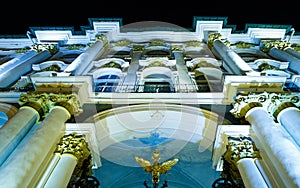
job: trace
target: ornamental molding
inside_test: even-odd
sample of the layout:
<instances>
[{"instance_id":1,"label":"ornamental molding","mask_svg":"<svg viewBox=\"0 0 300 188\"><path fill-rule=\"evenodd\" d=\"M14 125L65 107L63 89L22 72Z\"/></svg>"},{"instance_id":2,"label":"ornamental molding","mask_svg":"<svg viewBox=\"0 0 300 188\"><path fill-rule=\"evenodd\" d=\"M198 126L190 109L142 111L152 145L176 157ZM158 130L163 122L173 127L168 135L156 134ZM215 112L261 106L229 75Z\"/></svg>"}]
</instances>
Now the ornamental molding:
<instances>
[{"instance_id":1,"label":"ornamental molding","mask_svg":"<svg viewBox=\"0 0 300 188\"><path fill-rule=\"evenodd\" d=\"M208 39L208 34L211 33L220 33L222 29L223 23L223 21L197 21L195 30L196 34L198 34L200 36L200 40L207 39Z\"/></svg>"}]
</instances>

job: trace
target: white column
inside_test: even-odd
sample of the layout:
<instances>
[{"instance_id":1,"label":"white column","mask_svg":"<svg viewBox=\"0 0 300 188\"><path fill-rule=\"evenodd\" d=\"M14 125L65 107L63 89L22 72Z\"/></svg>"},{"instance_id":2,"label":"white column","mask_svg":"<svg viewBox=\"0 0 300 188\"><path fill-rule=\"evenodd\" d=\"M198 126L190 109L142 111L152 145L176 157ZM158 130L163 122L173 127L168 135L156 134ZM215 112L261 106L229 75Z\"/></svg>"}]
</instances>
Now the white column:
<instances>
[{"instance_id":1,"label":"white column","mask_svg":"<svg viewBox=\"0 0 300 188\"><path fill-rule=\"evenodd\" d=\"M279 112L277 119L286 130L292 137L299 147L300 147L300 111L298 108L294 107L288 107Z\"/></svg>"},{"instance_id":2,"label":"white column","mask_svg":"<svg viewBox=\"0 0 300 188\"><path fill-rule=\"evenodd\" d=\"M24 55L24 59L22 55L22 57L16 60L16 62L12 62L12 65L10 66L5 67L3 71L1 71L0 78L1 85L0 83L0 88L5 88L9 87L15 82L23 75L31 71L32 69L32 64L44 61L51 56L50 52L48 50L44 50L44 51L38 53L34 51L29 51L25 54ZM0 71L1 70L2 67L0 67Z\"/></svg>"},{"instance_id":3,"label":"white column","mask_svg":"<svg viewBox=\"0 0 300 188\"><path fill-rule=\"evenodd\" d=\"M24 106L19 109L19 110L15 115L4 124L0 131L0 136L1 140L0 145L0 165L4 162L13 151L14 149L21 141L29 131L32 127L39 119L40 118L38 113L35 109L31 107Z\"/></svg>"},{"instance_id":4,"label":"white column","mask_svg":"<svg viewBox=\"0 0 300 188\"><path fill-rule=\"evenodd\" d=\"M237 167L242 178L244 184L246 188L268 188L268 186L265 181L257 167L254 161L256 159L250 158L242 158L244 159L240 159L237 163Z\"/></svg>"},{"instance_id":5,"label":"white column","mask_svg":"<svg viewBox=\"0 0 300 188\"><path fill-rule=\"evenodd\" d=\"M271 48L269 52L267 53L272 57L273 57L282 61L288 61L289 63L289 69L293 71L298 74L300 74L300 59L299 59L292 55L286 52L276 48Z\"/></svg>"},{"instance_id":6,"label":"white column","mask_svg":"<svg viewBox=\"0 0 300 188\"><path fill-rule=\"evenodd\" d=\"M214 49L223 61L224 63L223 65L230 73L235 74L242 75L246 73L246 72L250 72L254 70L236 53L229 47L226 45L220 40L215 40L213 44L213 51Z\"/></svg>"},{"instance_id":7,"label":"white column","mask_svg":"<svg viewBox=\"0 0 300 188\"><path fill-rule=\"evenodd\" d=\"M264 108L260 107L254 107L247 112L245 118L250 123L253 130L258 140L261 145L259 149L264 151L268 157L271 161L279 176L285 184L284 187L300 187L300 176L299 172L300 166L300 152L298 148L290 139L287 133L280 127L275 123L269 114ZM266 158L262 160L267 160Z\"/></svg>"},{"instance_id":8,"label":"white column","mask_svg":"<svg viewBox=\"0 0 300 188\"><path fill-rule=\"evenodd\" d=\"M47 160L48 155L53 152L59 140L64 133L65 129L65 123L71 116L69 112L65 108L58 106L54 106L47 116L42 122L32 133L26 140L20 143L10 156L8 160L1 166L0 171L0 185L4 187L18 188L21 187L35 187L32 182L36 183L39 180L35 180L33 176L40 175L39 169L43 167L43 162Z\"/></svg>"},{"instance_id":9,"label":"white column","mask_svg":"<svg viewBox=\"0 0 300 188\"><path fill-rule=\"evenodd\" d=\"M60 153L54 153L54 154L50 162L47 167L47 168L44 172L42 177L40 179L36 187L37 188L44 188L45 185L47 181L54 169L60 159L61 155Z\"/></svg>"},{"instance_id":10,"label":"white column","mask_svg":"<svg viewBox=\"0 0 300 188\"><path fill-rule=\"evenodd\" d=\"M76 76L84 75L86 73L91 69L93 65L92 61L96 59L104 51L103 48L104 45L102 41L98 40L96 42L83 53L78 56L64 71L65 72L71 73Z\"/></svg>"},{"instance_id":11,"label":"white column","mask_svg":"<svg viewBox=\"0 0 300 188\"><path fill-rule=\"evenodd\" d=\"M291 55L292 55L297 58L300 59L300 52L291 47L288 47L286 48L282 51L289 53Z\"/></svg>"},{"instance_id":12,"label":"white column","mask_svg":"<svg viewBox=\"0 0 300 188\"><path fill-rule=\"evenodd\" d=\"M77 159L74 155L70 154L62 154L59 161L58 162L50 176L45 185L43 188L66 188L71 178L73 172L77 164Z\"/></svg>"}]
</instances>

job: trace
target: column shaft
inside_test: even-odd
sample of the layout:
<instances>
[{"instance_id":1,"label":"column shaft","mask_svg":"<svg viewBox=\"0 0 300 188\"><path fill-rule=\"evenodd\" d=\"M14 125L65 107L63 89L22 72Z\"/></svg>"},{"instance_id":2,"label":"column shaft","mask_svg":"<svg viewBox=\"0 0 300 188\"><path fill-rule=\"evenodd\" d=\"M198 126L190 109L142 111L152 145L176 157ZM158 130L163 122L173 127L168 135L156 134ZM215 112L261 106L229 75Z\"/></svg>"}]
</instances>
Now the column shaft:
<instances>
[{"instance_id":1,"label":"column shaft","mask_svg":"<svg viewBox=\"0 0 300 188\"><path fill-rule=\"evenodd\" d=\"M282 123L281 124L291 136L300 148L300 125L300 111L298 108L294 107L290 107L281 111L278 115L278 122Z\"/></svg>"},{"instance_id":2,"label":"column shaft","mask_svg":"<svg viewBox=\"0 0 300 188\"><path fill-rule=\"evenodd\" d=\"M223 65L227 70L229 72L233 74L242 75L243 75L247 72L253 71L253 69L237 54L220 40L215 40L213 46L213 51L214 49L223 61Z\"/></svg>"},{"instance_id":3,"label":"column shaft","mask_svg":"<svg viewBox=\"0 0 300 188\"><path fill-rule=\"evenodd\" d=\"M70 154L62 154L58 162L50 176L45 185L44 188L62 188L67 187L77 163L77 159L74 155Z\"/></svg>"},{"instance_id":4,"label":"column shaft","mask_svg":"<svg viewBox=\"0 0 300 188\"><path fill-rule=\"evenodd\" d=\"M40 178L38 183L36 187L41 187L45 188L44 187L47 181L54 169L61 157L61 154L59 153L54 153L54 154L50 162L47 166L47 168L44 172L41 178Z\"/></svg>"},{"instance_id":5,"label":"column shaft","mask_svg":"<svg viewBox=\"0 0 300 188\"><path fill-rule=\"evenodd\" d=\"M1 129L0 134L1 141L0 144L0 165L4 162L29 131L32 127L39 119L39 115L37 111L30 107L24 106L19 109L19 111L12 118L7 121Z\"/></svg>"},{"instance_id":6,"label":"column shaft","mask_svg":"<svg viewBox=\"0 0 300 188\"><path fill-rule=\"evenodd\" d=\"M32 69L32 64L44 61L51 56L50 52L46 50L43 51L38 53L34 51L34 52L29 51L30 54L27 57L27 54L23 56L26 56L26 58L21 58L16 61L18 62L13 62L13 65L6 68L3 73L0 74L0 81L1 83L0 88L7 88L9 87L15 82L23 75L31 71Z\"/></svg>"},{"instance_id":7,"label":"column shaft","mask_svg":"<svg viewBox=\"0 0 300 188\"><path fill-rule=\"evenodd\" d=\"M90 47L83 53L78 56L64 71L65 72L69 72L76 76L81 75L82 75L90 70L91 67L92 69L93 63L90 63L97 58L104 50L103 51L103 46L104 46L102 41L98 40Z\"/></svg>"},{"instance_id":8,"label":"column shaft","mask_svg":"<svg viewBox=\"0 0 300 188\"><path fill-rule=\"evenodd\" d=\"M237 164L238 169L241 176L244 184L246 188L258 188L256 187L263 188L268 188L268 186L265 181L254 162L255 159L251 158L243 158L238 161Z\"/></svg>"},{"instance_id":9,"label":"column shaft","mask_svg":"<svg viewBox=\"0 0 300 188\"><path fill-rule=\"evenodd\" d=\"M272 57L282 61L288 61L289 63L289 64L288 68L293 71L297 74L300 74L300 59L299 59L292 55L286 52L276 48L272 48L268 53Z\"/></svg>"},{"instance_id":10,"label":"column shaft","mask_svg":"<svg viewBox=\"0 0 300 188\"><path fill-rule=\"evenodd\" d=\"M49 113L45 119L42 122L39 127L37 127L27 139L22 141L10 156L8 160L1 166L0 173L0 184L4 187L13 187L17 188L22 187L35 187L35 183L39 180L33 178L41 178L33 176L42 176L40 170L45 170L45 164L42 163L45 161L49 161L49 153L54 152L55 147L61 137L64 133L65 129L65 123L70 117L70 113L64 108L59 106L55 106Z\"/></svg>"},{"instance_id":11,"label":"column shaft","mask_svg":"<svg viewBox=\"0 0 300 188\"><path fill-rule=\"evenodd\" d=\"M247 112L245 117L250 124L261 146L257 148L263 151L272 162L272 164L278 174L280 179L284 182L284 187L300 187L300 177L299 173L300 165L300 153L299 149L295 146L294 142L289 139L288 133L283 131L273 120L265 109L261 107L254 107ZM263 158L263 160L268 160L267 158Z\"/></svg>"},{"instance_id":12,"label":"column shaft","mask_svg":"<svg viewBox=\"0 0 300 188\"><path fill-rule=\"evenodd\" d=\"M291 55L292 55L297 58L300 59L300 52L295 50L296 49L290 48L292 47L288 47L284 49L284 51L290 54Z\"/></svg>"}]
</instances>

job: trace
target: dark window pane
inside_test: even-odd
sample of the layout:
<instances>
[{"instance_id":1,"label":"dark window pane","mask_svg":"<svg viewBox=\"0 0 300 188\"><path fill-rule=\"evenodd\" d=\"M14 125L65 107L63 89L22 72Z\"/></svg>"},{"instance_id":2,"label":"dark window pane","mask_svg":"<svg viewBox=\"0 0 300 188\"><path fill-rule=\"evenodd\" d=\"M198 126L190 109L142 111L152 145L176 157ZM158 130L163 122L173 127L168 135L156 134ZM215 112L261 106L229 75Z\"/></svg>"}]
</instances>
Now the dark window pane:
<instances>
[{"instance_id":1,"label":"dark window pane","mask_svg":"<svg viewBox=\"0 0 300 188\"><path fill-rule=\"evenodd\" d=\"M151 93L161 93L165 92L167 93L171 92L170 84L167 82L145 82L144 85L144 92Z\"/></svg>"}]
</instances>

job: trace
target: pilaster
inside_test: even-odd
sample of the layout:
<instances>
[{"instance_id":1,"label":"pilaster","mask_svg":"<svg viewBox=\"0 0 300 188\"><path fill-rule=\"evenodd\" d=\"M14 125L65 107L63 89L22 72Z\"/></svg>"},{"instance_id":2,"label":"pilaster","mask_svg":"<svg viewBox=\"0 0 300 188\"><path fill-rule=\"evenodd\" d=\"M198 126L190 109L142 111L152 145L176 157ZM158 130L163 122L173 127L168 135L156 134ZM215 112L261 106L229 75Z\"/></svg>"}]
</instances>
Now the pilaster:
<instances>
[{"instance_id":1,"label":"pilaster","mask_svg":"<svg viewBox=\"0 0 300 188\"><path fill-rule=\"evenodd\" d=\"M176 92L196 92L197 90L197 88L192 79L188 73L188 70L183 57L182 51L173 51L176 61L176 65L178 80L178 85L176 89Z\"/></svg>"},{"instance_id":2,"label":"pilaster","mask_svg":"<svg viewBox=\"0 0 300 188\"><path fill-rule=\"evenodd\" d=\"M130 64L126 75L122 84L118 89L122 91L120 92L135 92L137 85L136 87L137 79L137 74L136 74L139 69L139 59L141 58L142 52L142 51L137 50L133 50Z\"/></svg>"}]
</instances>

